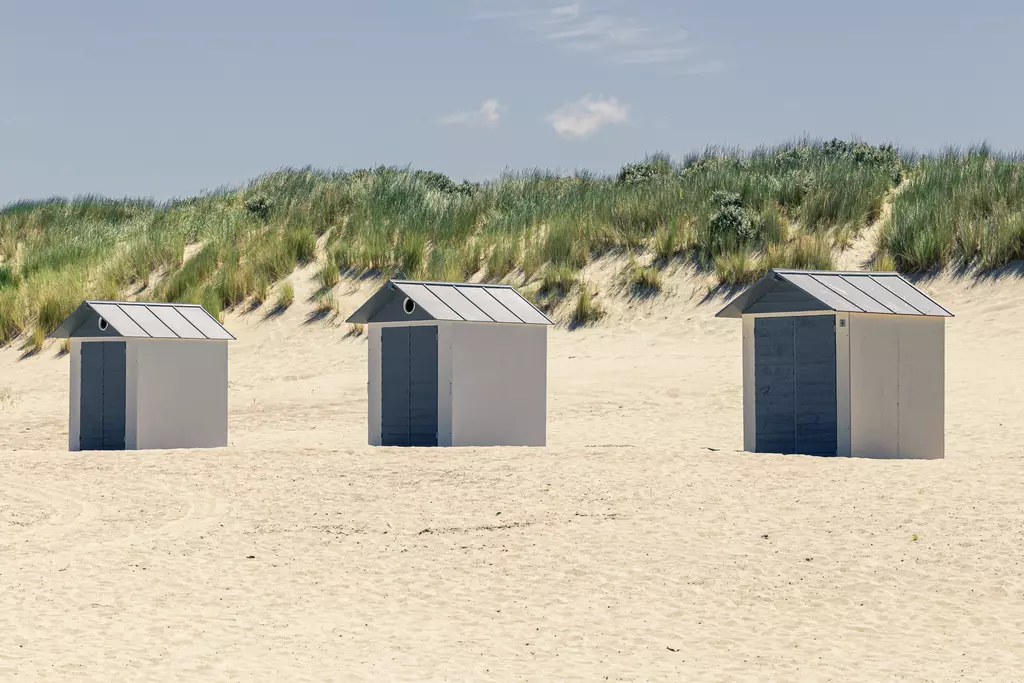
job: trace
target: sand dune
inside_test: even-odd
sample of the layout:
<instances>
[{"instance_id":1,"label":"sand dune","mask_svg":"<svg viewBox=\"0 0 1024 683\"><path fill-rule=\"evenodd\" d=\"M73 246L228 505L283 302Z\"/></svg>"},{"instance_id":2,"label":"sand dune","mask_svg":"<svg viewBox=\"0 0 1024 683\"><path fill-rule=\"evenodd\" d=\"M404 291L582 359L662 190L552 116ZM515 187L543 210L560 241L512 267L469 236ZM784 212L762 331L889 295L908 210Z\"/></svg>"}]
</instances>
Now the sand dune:
<instances>
[{"instance_id":1,"label":"sand dune","mask_svg":"<svg viewBox=\"0 0 1024 683\"><path fill-rule=\"evenodd\" d=\"M304 324L305 304L266 322L259 314L227 318L240 340L231 348L231 448L214 451L67 454L67 358L54 358L55 348L23 361L13 349L0 355L0 449L0 680L411 680L815 680L1022 680L1024 676L1024 397L1019 389L1024 282L935 280L923 286L957 314L947 327L947 458L942 461L877 461L741 454L740 331L735 321L712 319L720 299L704 304L701 282L679 273L665 296L644 304L610 300L610 320L595 329L551 332L549 448L543 449L369 449L365 444L365 342L340 325ZM344 311L362 301L372 285L340 295ZM303 273L295 277L300 301L311 286Z\"/></svg>"}]
</instances>

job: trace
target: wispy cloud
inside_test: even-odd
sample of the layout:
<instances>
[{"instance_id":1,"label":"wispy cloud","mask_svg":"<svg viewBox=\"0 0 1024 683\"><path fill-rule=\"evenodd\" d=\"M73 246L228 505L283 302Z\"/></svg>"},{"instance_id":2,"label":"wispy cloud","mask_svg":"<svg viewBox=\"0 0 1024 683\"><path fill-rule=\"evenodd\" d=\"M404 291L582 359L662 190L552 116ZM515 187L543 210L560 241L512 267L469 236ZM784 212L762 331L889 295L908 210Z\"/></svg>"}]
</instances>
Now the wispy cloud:
<instances>
[{"instance_id":1,"label":"wispy cloud","mask_svg":"<svg viewBox=\"0 0 1024 683\"><path fill-rule=\"evenodd\" d=\"M496 127L500 122L502 114L507 108L496 99L488 99L483 101L478 109L469 111L458 112L442 117L440 123L444 125L462 125L472 127Z\"/></svg>"},{"instance_id":2,"label":"wispy cloud","mask_svg":"<svg viewBox=\"0 0 1024 683\"><path fill-rule=\"evenodd\" d=\"M608 10L593 9L582 0L566 4L565 0L534 0L534 4L525 7L517 2L514 9L509 9L511 0L489 0L489 11L478 14L479 18L513 21L518 23L542 40L555 44L568 51L591 54L603 61L625 65L659 65L670 67L675 73L692 75L710 72L699 48L691 42L689 34L681 28L669 25L658 25L651 19L644 21ZM721 67L719 62L714 62L716 69Z\"/></svg>"},{"instance_id":3,"label":"wispy cloud","mask_svg":"<svg viewBox=\"0 0 1024 683\"><path fill-rule=\"evenodd\" d=\"M613 96L606 98L588 95L578 101L565 104L550 114L547 118L559 136L570 138L587 137L606 125L627 123L630 107Z\"/></svg>"}]
</instances>

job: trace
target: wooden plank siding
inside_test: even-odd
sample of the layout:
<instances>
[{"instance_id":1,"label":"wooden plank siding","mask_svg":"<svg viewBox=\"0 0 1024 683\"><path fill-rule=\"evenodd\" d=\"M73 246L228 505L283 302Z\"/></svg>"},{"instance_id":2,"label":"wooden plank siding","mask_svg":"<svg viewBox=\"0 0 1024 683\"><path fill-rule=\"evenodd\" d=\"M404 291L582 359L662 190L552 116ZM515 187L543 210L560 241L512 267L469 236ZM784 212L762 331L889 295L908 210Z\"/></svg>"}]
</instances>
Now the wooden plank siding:
<instances>
[{"instance_id":1,"label":"wooden plank siding","mask_svg":"<svg viewBox=\"0 0 1024 683\"><path fill-rule=\"evenodd\" d=\"M755 379L756 448L757 452L800 453L818 455L836 455L837 449L836 359L835 315L757 318L754 331Z\"/></svg>"}]
</instances>

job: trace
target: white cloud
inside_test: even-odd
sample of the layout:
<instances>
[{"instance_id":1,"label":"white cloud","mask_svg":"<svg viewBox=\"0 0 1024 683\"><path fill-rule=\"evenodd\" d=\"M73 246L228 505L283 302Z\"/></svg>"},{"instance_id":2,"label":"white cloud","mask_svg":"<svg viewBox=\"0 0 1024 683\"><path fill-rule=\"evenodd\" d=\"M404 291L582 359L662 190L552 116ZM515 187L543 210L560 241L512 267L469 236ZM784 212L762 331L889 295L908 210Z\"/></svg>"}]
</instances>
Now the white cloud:
<instances>
[{"instance_id":1,"label":"white cloud","mask_svg":"<svg viewBox=\"0 0 1024 683\"><path fill-rule=\"evenodd\" d=\"M441 123L445 125L463 125L473 127L495 127L499 124L502 114L507 108L496 99L487 99L481 103L480 107L476 110L453 113L442 118Z\"/></svg>"},{"instance_id":2,"label":"white cloud","mask_svg":"<svg viewBox=\"0 0 1024 683\"><path fill-rule=\"evenodd\" d=\"M614 97L605 98L588 95L578 101L565 104L549 115L547 119L553 126L559 136L571 138L586 137L596 132L601 128L610 124L621 124L628 121L629 105L620 102Z\"/></svg>"},{"instance_id":3,"label":"white cloud","mask_svg":"<svg viewBox=\"0 0 1024 683\"><path fill-rule=\"evenodd\" d=\"M477 14L478 18L512 21L521 25L542 40L554 44L567 51L589 54L602 61L636 67L667 66L673 73L694 75L711 72L705 66L693 64L700 56L700 50L691 43L688 33L666 22L658 23L657 19L641 20L606 9L593 9L583 0L566 4L566 0L533 0L525 3L520 0L490 0L487 4L491 12ZM615 0L606 0L607 7ZM508 8L505 12L498 11L501 7Z\"/></svg>"}]
</instances>

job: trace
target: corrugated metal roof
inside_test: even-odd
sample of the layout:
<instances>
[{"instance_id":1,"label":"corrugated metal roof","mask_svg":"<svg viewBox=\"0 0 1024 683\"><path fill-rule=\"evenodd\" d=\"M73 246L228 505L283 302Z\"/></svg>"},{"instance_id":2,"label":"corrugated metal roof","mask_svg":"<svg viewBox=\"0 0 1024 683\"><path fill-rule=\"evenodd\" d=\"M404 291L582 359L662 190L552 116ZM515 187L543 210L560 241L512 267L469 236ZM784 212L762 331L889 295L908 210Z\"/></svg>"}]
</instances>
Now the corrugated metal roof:
<instances>
[{"instance_id":1,"label":"corrugated metal roof","mask_svg":"<svg viewBox=\"0 0 1024 683\"><path fill-rule=\"evenodd\" d=\"M784 270L772 270L717 313L717 317L739 317L750 307L771 291L780 282L791 283L822 304L824 310L844 312L945 317L953 317L951 313L895 272L851 272Z\"/></svg>"},{"instance_id":2,"label":"corrugated metal roof","mask_svg":"<svg viewBox=\"0 0 1024 683\"><path fill-rule=\"evenodd\" d=\"M233 336L212 316L201 305L193 304L137 302L85 301L49 336L53 338L70 338L93 315L103 319L114 332L121 337L140 338L234 340Z\"/></svg>"},{"instance_id":3,"label":"corrugated metal roof","mask_svg":"<svg viewBox=\"0 0 1024 683\"><path fill-rule=\"evenodd\" d=\"M387 307L398 293L412 300L430 319L450 321L515 323L552 325L552 321L513 288L507 285L391 280L346 320L351 323L390 322L404 319L400 316L389 316L387 320L379 319L378 314Z\"/></svg>"}]
</instances>

